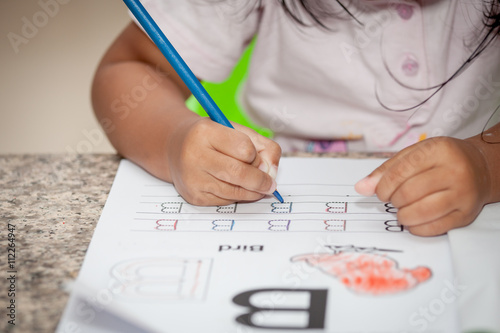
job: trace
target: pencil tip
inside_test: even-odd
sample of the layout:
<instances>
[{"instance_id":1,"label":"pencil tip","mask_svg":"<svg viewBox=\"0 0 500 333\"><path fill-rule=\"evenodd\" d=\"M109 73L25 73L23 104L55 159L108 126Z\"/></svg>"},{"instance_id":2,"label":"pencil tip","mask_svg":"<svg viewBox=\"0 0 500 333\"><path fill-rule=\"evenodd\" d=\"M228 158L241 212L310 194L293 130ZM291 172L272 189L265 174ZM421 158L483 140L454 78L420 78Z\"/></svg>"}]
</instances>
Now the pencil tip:
<instances>
[{"instance_id":1,"label":"pencil tip","mask_svg":"<svg viewBox=\"0 0 500 333\"><path fill-rule=\"evenodd\" d=\"M273 195L277 198L280 203L284 203L284 201L282 197L277 190L273 192Z\"/></svg>"}]
</instances>

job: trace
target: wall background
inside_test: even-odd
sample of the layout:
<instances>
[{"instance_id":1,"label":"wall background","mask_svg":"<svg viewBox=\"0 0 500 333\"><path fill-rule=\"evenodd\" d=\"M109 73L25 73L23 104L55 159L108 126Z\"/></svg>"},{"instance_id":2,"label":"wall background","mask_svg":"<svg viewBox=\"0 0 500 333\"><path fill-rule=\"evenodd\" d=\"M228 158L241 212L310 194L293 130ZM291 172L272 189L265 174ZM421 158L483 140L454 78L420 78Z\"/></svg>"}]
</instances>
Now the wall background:
<instances>
[{"instance_id":1,"label":"wall background","mask_svg":"<svg viewBox=\"0 0 500 333\"><path fill-rule=\"evenodd\" d=\"M0 6L0 154L13 153L64 153L68 152L91 153L114 152L96 121L92 111L90 99L90 86L94 71L102 55L113 40L130 20L125 5L119 0L1 0Z\"/></svg>"}]
</instances>

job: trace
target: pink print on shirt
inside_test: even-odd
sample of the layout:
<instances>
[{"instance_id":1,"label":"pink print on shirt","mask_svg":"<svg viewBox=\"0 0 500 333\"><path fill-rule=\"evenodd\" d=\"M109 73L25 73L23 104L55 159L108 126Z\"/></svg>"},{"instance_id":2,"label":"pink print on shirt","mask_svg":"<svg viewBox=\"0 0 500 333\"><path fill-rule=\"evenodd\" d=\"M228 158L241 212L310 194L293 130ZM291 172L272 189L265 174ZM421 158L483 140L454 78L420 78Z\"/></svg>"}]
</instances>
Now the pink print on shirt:
<instances>
[{"instance_id":1,"label":"pink print on shirt","mask_svg":"<svg viewBox=\"0 0 500 333\"><path fill-rule=\"evenodd\" d=\"M307 152L319 153L323 153L338 152L343 153L347 152L347 145L345 140L338 140L330 141L326 140L323 140L319 141L310 141L307 147Z\"/></svg>"}]
</instances>

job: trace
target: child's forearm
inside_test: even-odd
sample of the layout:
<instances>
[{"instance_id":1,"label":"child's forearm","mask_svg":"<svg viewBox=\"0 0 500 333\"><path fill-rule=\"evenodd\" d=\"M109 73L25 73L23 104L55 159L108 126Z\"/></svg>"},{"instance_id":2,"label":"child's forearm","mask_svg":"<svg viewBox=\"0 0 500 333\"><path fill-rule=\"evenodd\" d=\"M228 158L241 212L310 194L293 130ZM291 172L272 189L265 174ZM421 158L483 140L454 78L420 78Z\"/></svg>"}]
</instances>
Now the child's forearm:
<instances>
[{"instance_id":1,"label":"child's forearm","mask_svg":"<svg viewBox=\"0 0 500 333\"><path fill-rule=\"evenodd\" d=\"M93 96L94 109L97 116L110 141L119 153L137 163L156 176L171 182L168 166L167 144L173 131L184 122L198 117L195 114L186 109L183 96L169 79L158 75L147 69L145 64L132 63L119 63L102 67L96 77Z\"/></svg>"},{"instance_id":2,"label":"child's forearm","mask_svg":"<svg viewBox=\"0 0 500 333\"><path fill-rule=\"evenodd\" d=\"M487 130L484 134L484 140L480 134L465 140L468 141L478 148L484 158L484 162L488 171L488 175L483 175L489 178L489 182L490 184L487 202L500 202L500 123Z\"/></svg>"},{"instance_id":3,"label":"child's forearm","mask_svg":"<svg viewBox=\"0 0 500 333\"><path fill-rule=\"evenodd\" d=\"M168 73L169 67L166 61L156 49L152 43L135 25L130 25L113 45L103 59L96 73L92 89L92 97L95 114L111 142L120 154L132 160L156 176L168 181L172 181L168 166L168 156L167 145L170 141L173 132L184 124L198 119L197 115L189 111L185 105L185 100L189 93L179 82L174 73Z\"/></svg>"}]
</instances>

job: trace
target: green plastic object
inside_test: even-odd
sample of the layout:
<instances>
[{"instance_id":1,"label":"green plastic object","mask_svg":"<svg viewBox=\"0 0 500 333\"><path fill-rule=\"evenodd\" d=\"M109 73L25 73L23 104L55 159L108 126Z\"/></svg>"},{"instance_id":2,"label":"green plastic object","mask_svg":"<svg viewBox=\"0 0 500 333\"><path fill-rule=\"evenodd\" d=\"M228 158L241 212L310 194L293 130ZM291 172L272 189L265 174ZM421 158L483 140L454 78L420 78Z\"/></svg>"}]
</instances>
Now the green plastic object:
<instances>
[{"instance_id":1,"label":"green plastic object","mask_svg":"<svg viewBox=\"0 0 500 333\"><path fill-rule=\"evenodd\" d=\"M239 104L237 100L237 95L239 87L245 81L254 43L253 41L246 50L235 67L230 77L222 83L202 82L203 85L213 99L229 120L235 122L253 129L263 136L269 137L273 136L271 130L259 127L252 122L245 114L244 110ZM208 116L202 107L192 95L186 102L187 107L191 110L202 116Z\"/></svg>"}]
</instances>

